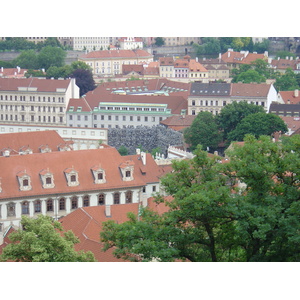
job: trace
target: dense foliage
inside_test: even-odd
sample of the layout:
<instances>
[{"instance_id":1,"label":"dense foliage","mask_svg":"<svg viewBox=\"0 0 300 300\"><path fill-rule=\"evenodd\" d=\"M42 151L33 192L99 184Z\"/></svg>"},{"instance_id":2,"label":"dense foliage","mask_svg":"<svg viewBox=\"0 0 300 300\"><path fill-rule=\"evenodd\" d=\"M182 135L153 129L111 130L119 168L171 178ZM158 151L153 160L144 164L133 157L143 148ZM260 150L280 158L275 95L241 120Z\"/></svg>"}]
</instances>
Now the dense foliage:
<instances>
[{"instance_id":1,"label":"dense foliage","mask_svg":"<svg viewBox=\"0 0 300 300\"><path fill-rule=\"evenodd\" d=\"M184 132L184 136L186 143L190 144L191 150L196 149L197 145L201 144L205 150L208 148L213 151L217 148L222 139L222 137L219 131L215 118L213 114L209 112L200 112L196 117L190 127L186 128Z\"/></svg>"},{"instance_id":2,"label":"dense foliage","mask_svg":"<svg viewBox=\"0 0 300 300\"><path fill-rule=\"evenodd\" d=\"M166 193L173 196L173 200L167 201L163 196L157 196L157 202L162 202L170 209L167 213L159 214L147 208L142 210L138 217L130 213L128 222L120 224L110 221L104 223L101 238L105 245L105 250L112 247L116 256L131 259L146 261L156 260L161 261L187 260L192 261L278 261L287 262L300 260L300 191L299 186L300 172L300 139L299 135L287 138L280 142L273 142L269 136L262 136L258 139L251 135L247 135L244 146L234 145L232 150L228 153L231 161L221 164L218 157L208 157L206 152L202 151L200 145L195 152L196 156L193 160L177 161L173 163L174 172L168 174L161 179Z\"/></svg>"},{"instance_id":3,"label":"dense foliage","mask_svg":"<svg viewBox=\"0 0 300 300\"><path fill-rule=\"evenodd\" d=\"M40 215L35 219L23 216L21 222L22 228L10 234L8 238L12 241L3 250L0 260L5 261L32 262L91 262L95 261L94 255L90 252L76 252L74 249L74 244L78 243L79 239L74 235L72 231L64 232L60 223L47 216Z\"/></svg>"}]
</instances>

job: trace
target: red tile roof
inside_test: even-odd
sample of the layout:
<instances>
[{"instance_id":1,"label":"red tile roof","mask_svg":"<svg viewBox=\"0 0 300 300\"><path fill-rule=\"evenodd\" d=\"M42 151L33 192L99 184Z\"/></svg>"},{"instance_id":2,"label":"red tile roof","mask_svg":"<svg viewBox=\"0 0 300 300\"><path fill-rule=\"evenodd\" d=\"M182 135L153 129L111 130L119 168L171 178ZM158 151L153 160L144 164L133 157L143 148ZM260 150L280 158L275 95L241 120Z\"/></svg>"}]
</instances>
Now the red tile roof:
<instances>
[{"instance_id":1,"label":"red tile roof","mask_svg":"<svg viewBox=\"0 0 300 300\"><path fill-rule=\"evenodd\" d=\"M118 223L122 223L128 220L127 215L130 211L137 215L139 204L137 203L131 203L133 204L110 205L111 217L107 217L105 213L105 206L97 206L80 208L59 220L65 230L72 230L75 235L80 239L80 243L75 245L75 249L78 251L82 250L87 251L92 251L94 254L97 261L102 262L121 262L125 260L115 258L112 253L113 249L103 252L103 245L100 241L100 233L102 229L102 222L109 220L113 220Z\"/></svg>"},{"instance_id":2,"label":"red tile roof","mask_svg":"<svg viewBox=\"0 0 300 300\"><path fill-rule=\"evenodd\" d=\"M158 182L158 178L161 174L159 168L153 164L153 158L147 155L147 164L145 167L148 175L146 176L142 173L139 167L141 164L138 160L138 156L121 156L115 148L104 148L102 149L96 149L58 152L30 154L7 157L0 157L1 183L2 190L0 194L0 199L14 198L27 196L34 197L41 195L68 193L75 193L87 191L96 191L100 188L104 190L128 188L145 186L148 180L152 180ZM133 181L124 181L121 176L119 166L130 158L135 165L133 177ZM53 175L55 187L53 188L44 189L41 182L40 175L41 170L48 169ZM18 173L26 170L26 175L30 176L32 190L21 191L16 177ZM97 164L101 164L101 168L105 170L106 183L95 184L91 168ZM74 168L78 173L79 186L68 186L65 173L68 168Z\"/></svg>"},{"instance_id":3,"label":"red tile roof","mask_svg":"<svg viewBox=\"0 0 300 300\"><path fill-rule=\"evenodd\" d=\"M166 126L175 130L181 130L187 127L191 126L191 125L194 120L196 116L197 115L186 115L184 116L178 115L176 116L172 116L160 122L162 124Z\"/></svg>"},{"instance_id":4,"label":"red tile roof","mask_svg":"<svg viewBox=\"0 0 300 300\"><path fill-rule=\"evenodd\" d=\"M2 155L2 150L6 148L14 150L15 154L18 154L22 148L25 149L29 147L33 153L41 153L40 149L47 146L53 151L59 151L58 146L65 143L64 139L54 130L50 130L46 131L34 131L30 132L10 133L6 133L0 134L0 155Z\"/></svg>"},{"instance_id":5,"label":"red tile roof","mask_svg":"<svg viewBox=\"0 0 300 300\"><path fill-rule=\"evenodd\" d=\"M18 91L19 86L20 87L33 88L37 88L37 92L56 92L58 88L61 89L59 88L67 89L69 86L71 79L60 80L50 79L40 79L33 77L31 78L0 78L0 91Z\"/></svg>"},{"instance_id":6,"label":"red tile roof","mask_svg":"<svg viewBox=\"0 0 300 300\"><path fill-rule=\"evenodd\" d=\"M169 109L171 109L171 114L180 114L182 109L187 109L187 102L185 98L181 96L173 96L172 94L169 96L164 96L158 95L154 96L140 95L124 95L112 94L100 95L89 93L84 97L91 108L98 107L100 102L108 102L115 103L113 102L122 103L140 103L163 104L167 104ZM70 106L75 106L71 103L78 103L77 107L78 106L83 106L79 103L85 101L81 98L74 101L71 98L68 107L68 111L70 108Z\"/></svg>"},{"instance_id":7,"label":"red tile roof","mask_svg":"<svg viewBox=\"0 0 300 300\"><path fill-rule=\"evenodd\" d=\"M280 91L279 93L285 104L299 104L300 102L300 95L299 90L295 90L297 91Z\"/></svg>"},{"instance_id":8,"label":"red tile roof","mask_svg":"<svg viewBox=\"0 0 300 300\"><path fill-rule=\"evenodd\" d=\"M27 72L27 69L9 68L3 68L3 71L1 67L0 70L0 77L5 77L10 78L14 77L15 78L20 78L25 77L25 73Z\"/></svg>"},{"instance_id":9,"label":"red tile roof","mask_svg":"<svg viewBox=\"0 0 300 300\"><path fill-rule=\"evenodd\" d=\"M247 84L243 83L232 83L231 86L231 96L234 97L240 97L238 96L245 97L267 97L268 94L271 86L271 84L263 84L265 83L259 84L251 83Z\"/></svg>"},{"instance_id":10,"label":"red tile roof","mask_svg":"<svg viewBox=\"0 0 300 300\"><path fill-rule=\"evenodd\" d=\"M90 52L79 57L81 59L103 59L122 58L145 58L143 57L149 58L153 57L153 55L144 50L138 49L134 50L106 50L96 51Z\"/></svg>"}]
</instances>

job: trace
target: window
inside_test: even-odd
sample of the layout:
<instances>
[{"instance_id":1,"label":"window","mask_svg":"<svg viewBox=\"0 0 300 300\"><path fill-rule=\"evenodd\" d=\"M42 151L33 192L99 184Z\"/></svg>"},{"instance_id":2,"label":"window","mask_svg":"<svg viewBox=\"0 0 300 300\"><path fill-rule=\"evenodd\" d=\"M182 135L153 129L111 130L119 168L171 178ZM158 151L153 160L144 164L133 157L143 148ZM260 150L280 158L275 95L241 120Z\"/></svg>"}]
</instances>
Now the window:
<instances>
[{"instance_id":1,"label":"window","mask_svg":"<svg viewBox=\"0 0 300 300\"><path fill-rule=\"evenodd\" d=\"M71 199L71 209L77 209L78 207L78 200L77 196L73 196Z\"/></svg>"},{"instance_id":2,"label":"window","mask_svg":"<svg viewBox=\"0 0 300 300\"><path fill-rule=\"evenodd\" d=\"M29 214L29 203L30 202L26 201L22 203L22 214Z\"/></svg>"},{"instance_id":3,"label":"window","mask_svg":"<svg viewBox=\"0 0 300 300\"><path fill-rule=\"evenodd\" d=\"M59 201L59 210L65 210L65 198L60 198Z\"/></svg>"},{"instance_id":4,"label":"window","mask_svg":"<svg viewBox=\"0 0 300 300\"><path fill-rule=\"evenodd\" d=\"M90 204L90 197L87 195L86 194L83 198L83 205L84 207L88 207Z\"/></svg>"},{"instance_id":5,"label":"window","mask_svg":"<svg viewBox=\"0 0 300 300\"><path fill-rule=\"evenodd\" d=\"M118 192L114 193L113 198L114 205L115 204L120 204L120 194L121 193Z\"/></svg>"},{"instance_id":6,"label":"window","mask_svg":"<svg viewBox=\"0 0 300 300\"><path fill-rule=\"evenodd\" d=\"M127 191L125 197L126 204L127 203L132 203L132 191Z\"/></svg>"},{"instance_id":7,"label":"window","mask_svg":"<svg viewBox=\"0 0 300 300\"><path fill-rule=\"evenodd\" d=\"M11 202L7 204L7 216L15 216L15 203Z\"/></svg>"},{"instance_id":8,"label":"window","mask_svg":"<svg viewBox=\"0 0 300 300\"><path fill-rule=\"evenodd\" d=\"M52 183L52 178L50 177L46 177L46 183L47 185L51 185Z\"/></svg>"},{"instance_id":9,"label":"window","mask_svg":"<svg viewBox=\"0 0 300 300\"><path fill-rule=\"evenodd\" d=\"M102 193L98 195L98 205L105 205L105 194Z\"/></svg>"},{"instance_id":10,"label":"window","mask_svg":"<svg viewBox=\"0 0 300 300\"><path fill-rule=\"evenodd\" d=\"M76 175L71 175L70 177L70 181L73 183L76 182Z\"/></svg>"},{"instance_id":11,"label":"window","mask_svg":"<svg viewBox=\"0 0 300 300\"><path fill-rule=\"evenodd\" d=\"M152 186L152 191L155 192L156 192L156 186Z\"/></svg>"},{"instance_id":12,"label":"window","mask_svg":"<svg viewBox=\"0 0 300 300\"><path fill-rule=\"evenodd\" d=\"M127 177L131 177L131 171L126 171L125 176Z\"/></svg>"},{"instance_id":13,"label":"window","mask_svg":"<svg viewBox=\"0 0 300 300\"><path fill-rule=\"evenodd\" d=\"M53 211L53 200L52 199L48 199L46 204L46 208L47 212L49 212Z\"/></svg>"},{"instance_id":14,"label":"window","mask_svg":"<svg viewBox=\"0 0 300 300\"><path fill-rule=\"evenodd\" d=\"M41 212L41 201L40 200L36 200L34 203L34 212L37 213Z\"/></svg>"}]
</instances>

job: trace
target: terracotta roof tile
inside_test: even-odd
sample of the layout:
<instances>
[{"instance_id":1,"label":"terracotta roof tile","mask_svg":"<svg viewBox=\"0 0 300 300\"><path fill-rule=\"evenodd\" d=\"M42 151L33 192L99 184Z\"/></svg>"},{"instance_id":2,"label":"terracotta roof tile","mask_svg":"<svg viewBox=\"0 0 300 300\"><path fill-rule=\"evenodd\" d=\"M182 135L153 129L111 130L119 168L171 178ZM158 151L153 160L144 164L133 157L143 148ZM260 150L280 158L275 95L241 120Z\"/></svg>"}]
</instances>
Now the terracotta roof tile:
<instances>
[{"instance_id":1,"label":"terracotta roof tile","mask_svg":"<svg viewBox=\"0 0 300 300\"><path fill-rule=\"evenodd\" d=\"M20 78L22 79L16 78L0 78L0 90L3 91L18 91L19 86L20 87L33 88L37 88L37 92L56 92L57 88L62 88L67 89L70 83L71 79L60 80L50 79L40 79L33 77L29 78Z\"/></svg>"},{"instance_id":2,"label":"terracotta roof tile","mask_svg":"<svg viewBox=\"0 0 300 300\"><path fill-rule=\"evenodd\" d=\"M54 130L50 130L46 131L34 131L30 132L10 133L6 133L0 134L0 156L1 154L1 150L5 148L9 148L15 150L15 153L18 154L22 148L24 149L29 147L33 153L40 153L42 148L46 148L46 144L52 151L58 151L58 145L64 143L63 138Z\"/></svg>"},{"instance_id":3,"label":"terracotta roof tile","mask_svg":"<svg viewBox=\"0 0 300 300\"><path fill-rule=\"evenodd\" d=\"M106 50L96 51L90 52L79 57L82 59L98 59L103 58L101 59L110 58L129 58L140 57L138 58L147 57L153 57L153 55L144 50L138 49L136 50Z\"/></svg>"}]
</instances>

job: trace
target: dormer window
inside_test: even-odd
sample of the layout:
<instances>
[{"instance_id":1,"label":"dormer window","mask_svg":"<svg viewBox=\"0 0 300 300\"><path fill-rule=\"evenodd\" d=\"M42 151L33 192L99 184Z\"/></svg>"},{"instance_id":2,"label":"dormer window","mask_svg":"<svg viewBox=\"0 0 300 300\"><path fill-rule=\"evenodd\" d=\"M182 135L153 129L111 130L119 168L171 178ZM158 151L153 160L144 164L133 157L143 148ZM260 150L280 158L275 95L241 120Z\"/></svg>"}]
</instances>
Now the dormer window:
<instances>
[{"instance_id":1,"label":"dormer window","mask_svg":"<svg viewBox=\"0 0 300 300\"><path fill-rule=\"evenodd\" d=\"M101 184L106 182L105 173L104 169L102 169L100 165L96 165L92 167L91 170L93 174L94 179L94 183L97 184Z\"/></svg>"},{"instance_id":2,"label":"dormer window","mask_svg":"<svg viewBox=\"0 0 300 300\"><path fill-rule=\"evenodd\" d=\"M68 186L77 186L79 185L79 181L78 172L72 167L73 168L69 168L64 171L67 181Z\"/></svg>"},{"instance_id":3,"label":"dormer window","mask_svg":"<svg viewBox=\"0 0 300 300\"><path fill-rule=\"evenodd\" d=\"M130 181L134 180L133 176L134 168L134 162L132 161L126 161L120 165L120 170L122 175L122 179L125 181Z\"/></svg>"},{"instance_id":4,"label":"dormer window","mask_svg":"<svg viewBox=\"0 0 300 300\"><path fill-rule=\"evenodd\" d=\"M31 183L31 179L29 175L25 172L27 171L22 171L17 174L17 176L18 180L20 189L22 191L27 191L32 189Z\"/></svg>"},{"instance_id":5,"label":"dormer window","mask_svg":"<svg viewBox=\"0 0 300 300\"><path fill-rule=\"evenodd\" d=\"M42 170L40 173L41 180L42 182L43 188L53 188L55 187L53 174L49 171L49 169L45 170Z\"/></svg>"}]
</instances>

